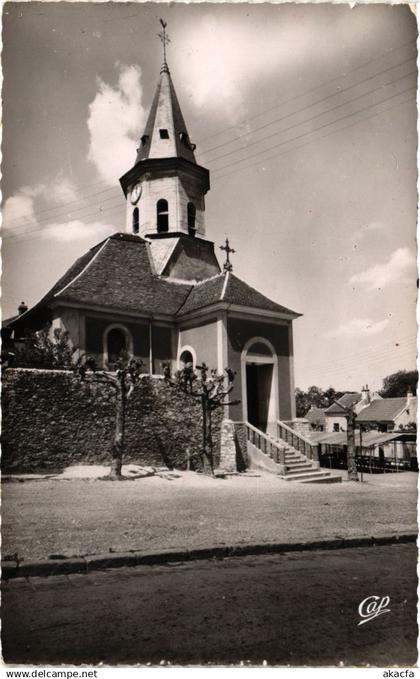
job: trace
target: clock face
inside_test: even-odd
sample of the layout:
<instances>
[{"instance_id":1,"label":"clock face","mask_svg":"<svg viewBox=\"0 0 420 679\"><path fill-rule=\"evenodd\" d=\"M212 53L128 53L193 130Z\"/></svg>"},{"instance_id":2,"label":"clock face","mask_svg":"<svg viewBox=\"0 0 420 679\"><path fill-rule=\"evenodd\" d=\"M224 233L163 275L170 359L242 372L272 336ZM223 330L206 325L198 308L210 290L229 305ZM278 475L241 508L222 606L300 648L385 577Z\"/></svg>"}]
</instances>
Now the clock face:
<instances>
[{"instance_id":1,"label":"clock face","mask_svg":"<svg viewBox=\"0 0 420 679\"><path fill-rule=\"evenodd\" d=\"M131 203L133 204L137 203L141 195L142 189L140 182L133 187L131 191L131 195L130 200L131 198Z\"/></svg>"}]
</instances>

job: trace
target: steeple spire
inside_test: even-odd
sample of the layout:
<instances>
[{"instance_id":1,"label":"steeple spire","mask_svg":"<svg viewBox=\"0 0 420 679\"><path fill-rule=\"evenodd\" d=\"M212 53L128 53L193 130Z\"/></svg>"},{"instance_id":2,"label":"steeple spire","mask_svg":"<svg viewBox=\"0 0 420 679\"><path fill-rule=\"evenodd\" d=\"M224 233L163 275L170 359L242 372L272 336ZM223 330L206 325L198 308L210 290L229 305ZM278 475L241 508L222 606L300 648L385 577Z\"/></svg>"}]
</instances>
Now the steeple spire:
<instances>
[{"instance_id":1,"label":"steeple spire","mask_svg":"<svg viewBox=\"0 0 420 679\"><path fill-rule=\"evenodd\" d=\"M166 47L170 40L166 32L166 22L161 19L162 29L158 36L163 46L163 63L160 73L160 78L143 135L137 153L137 162L148 159L167 158L182 158L196 164L194 153L195 144L191 143L186 126L175 91L166 59Z\"/></svg>"},{"instance_id":2,"label":"steeple spire","mask_svg":"<svg viewBox=\"0 0 420 679\"><path fill-rule=\"evenodd\" d=\"M167 23L161 17L160 22L162 27L162 31L157 34L163 46L163 62L160 73L169 73L169 70L166 59L166 47L170 40L169 36L166 33L166 29Z\"/></svg>"}]
</instances>

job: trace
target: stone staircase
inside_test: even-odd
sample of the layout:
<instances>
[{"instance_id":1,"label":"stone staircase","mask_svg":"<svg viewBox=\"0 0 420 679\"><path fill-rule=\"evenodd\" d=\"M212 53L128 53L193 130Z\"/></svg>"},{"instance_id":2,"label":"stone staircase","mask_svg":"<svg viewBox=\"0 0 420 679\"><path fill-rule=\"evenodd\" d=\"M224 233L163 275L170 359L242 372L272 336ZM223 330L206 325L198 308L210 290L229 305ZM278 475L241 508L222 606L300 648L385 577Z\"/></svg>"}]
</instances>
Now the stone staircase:
<instances>
[{"instance_id":1,"label":"stone staircase","mask_svg":"<svg viewBox=\"0 0 420 679\"><path fill-rule=\"evenodd\" d=\"M335 476L328 471L320 468L319 462L312 461L293 447L286 444L285 451L285 465L286 469L284 474L279 476L285 481L293 481L301 483L332 483L341 482L341 476Z\"/></svg>"},{"instance_id":2,"label":"stone staircase","mask_svg":"<svg viewBox=\"0 0 420 679\"><path fill-rule=\"evenodd\" d=\"M280 479L287 482L293 481L300 483L335 483L343 481L341 476L333 475L329 470L321 469L317 456L317 448L311 441L295 431L282 422L278 422L275 429L264 433L246 421L247 439L247 450L251 468L255 468L277 474Z\"/></svg>"}]
</instances>

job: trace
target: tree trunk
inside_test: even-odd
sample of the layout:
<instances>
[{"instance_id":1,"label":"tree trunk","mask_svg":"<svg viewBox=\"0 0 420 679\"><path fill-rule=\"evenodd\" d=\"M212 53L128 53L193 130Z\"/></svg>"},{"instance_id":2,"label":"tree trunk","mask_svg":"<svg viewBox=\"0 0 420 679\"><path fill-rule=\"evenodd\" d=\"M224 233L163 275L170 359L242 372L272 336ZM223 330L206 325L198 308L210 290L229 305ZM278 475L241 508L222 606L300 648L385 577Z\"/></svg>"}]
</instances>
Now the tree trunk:
<instances>
[{"instance_id":1,"label":"tree trunk","mask_svg":"<svg viewBox=\"0 0 420 679\"><path fill-rule=\"evenodd\" d=\"M347 452L348 474L348 480L353 481L359 481L358 476L355 455L355 435L354 431L355 427L355 415L352 411L347 418Z\"/></svg>"},{"instance_id":2,"label":"tree trunk","mask_svg":"<svg viewBox=\"0 0 420 679\"><path fill-rule=\"evenodd\" d=\"M112 449L112 457L110 475L112 479L122 479L122 465L125 449L125 418L126 402L124 390L124 385L121 385L117 391L116 396L116 414L114 439Z\"/></svg>"},{"instance_id":3,"label":"tree trunk","mask_svg":"<svg viewBox=\"0 0 420 679\"><path fill-rule=\"evenodd\" d=\"M203 430L203 455L204 471L214 476L213 452L213 448L211 424L211 409L207 398L203 394L202 397Z\"/></svg>"}]
</instances>

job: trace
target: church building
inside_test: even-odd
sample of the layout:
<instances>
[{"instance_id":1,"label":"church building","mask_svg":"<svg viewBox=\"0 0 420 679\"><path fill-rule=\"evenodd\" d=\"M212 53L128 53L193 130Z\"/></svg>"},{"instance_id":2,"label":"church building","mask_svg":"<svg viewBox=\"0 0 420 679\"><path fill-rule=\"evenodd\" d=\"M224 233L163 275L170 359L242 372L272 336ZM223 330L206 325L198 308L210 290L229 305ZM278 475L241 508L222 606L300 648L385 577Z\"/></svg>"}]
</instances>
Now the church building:
<instances>
[{"instance_id":1,"label":"church building","mask_svg":"<svg viewBox=\"0 0 420 679\"><path fill-rule=\"evenodd\" d=\"M205 222L205 197L210 188L209 171L197 163L194 154L195 146L190 140L165 57L144 133L141 137L134 165L120 179L126 207L125 232L117 232L96 245L78 259L43 298L31 308L21 307L19 315L9 322L9 329L18 337L48 325L68 331L72 342L82 352L95 356L100 365L107 367L123 348L143 362L143 371L157 376L163 374L163 365L169 363L173 372L190 362L197 366L203 362L221 372L229 366L236 374L232 399L239 400L226 415L235 421L247 421L263 430L276 419L289 420L294 417L293 340L292 324L299 314L266 297L233 273L229 255L232 251L227 240L223 249L226 256L224 267L220 266L215 254L214 243L207 238Z\"/></svg>"}]
</instances>

